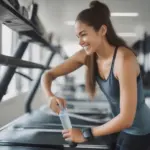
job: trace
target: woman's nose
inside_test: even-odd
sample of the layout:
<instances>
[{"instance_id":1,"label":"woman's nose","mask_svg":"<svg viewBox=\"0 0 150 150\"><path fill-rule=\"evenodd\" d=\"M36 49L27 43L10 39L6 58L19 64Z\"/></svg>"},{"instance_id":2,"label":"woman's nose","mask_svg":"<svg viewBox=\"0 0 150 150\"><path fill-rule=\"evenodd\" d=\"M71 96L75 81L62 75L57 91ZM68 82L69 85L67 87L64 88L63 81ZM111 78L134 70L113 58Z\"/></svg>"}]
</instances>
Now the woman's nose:
<instances>
[{"instance_id":1,"label":"woman's nose","mask_svg":"<svg viewBox=\"0 0 150 150\"><path fill-rule=\"evenodd\" d=\"M84 42L82 38L80 38L79 41L79 45L82 46L83 46L85 42Z\"/></svg>"}]
</instances>

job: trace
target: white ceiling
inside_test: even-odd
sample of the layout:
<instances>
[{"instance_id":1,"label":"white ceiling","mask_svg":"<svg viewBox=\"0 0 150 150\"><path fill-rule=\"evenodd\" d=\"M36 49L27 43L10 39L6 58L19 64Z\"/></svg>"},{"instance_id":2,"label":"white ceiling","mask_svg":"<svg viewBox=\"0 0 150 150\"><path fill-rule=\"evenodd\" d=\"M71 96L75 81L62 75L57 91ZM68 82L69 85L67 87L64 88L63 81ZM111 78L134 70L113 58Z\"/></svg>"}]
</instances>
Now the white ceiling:
<instances>
[{"instance_id":1,"label":"white ceiling","mask_svg":"<svg viewBox=\"0 0 150 150\"><path fill-rule=\"evenodd\" d=\"M68 26L64 23L65 21L74 20L79 12L84 9L88 7L89 3L92 0L34 0L39 3L40 8L39 15L45 27L48 32L52 31L54 32L61 37L64 41L68 42L78 42L74 31L74 26ZM117 32L135 32L135 30L138 25L142 25L145 29L146 31L150 32L150 15L149 11L150 5L150 0L101 0L101 2L105 2L109 7L112 13L113 12L138 12L140 16L136 17L112 17L111 19L113 24L116 31ZM134 42L137 38L135 37L124 37L125 40L130 44Z\"/></svg>"}]
</instances>

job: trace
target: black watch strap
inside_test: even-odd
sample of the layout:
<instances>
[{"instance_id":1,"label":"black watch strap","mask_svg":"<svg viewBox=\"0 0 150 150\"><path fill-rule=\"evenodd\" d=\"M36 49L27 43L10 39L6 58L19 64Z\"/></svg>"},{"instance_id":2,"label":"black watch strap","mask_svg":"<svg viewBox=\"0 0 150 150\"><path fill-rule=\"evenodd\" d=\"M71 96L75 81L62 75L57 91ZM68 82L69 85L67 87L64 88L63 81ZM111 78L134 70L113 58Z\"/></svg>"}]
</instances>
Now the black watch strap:
<instances>
[{"instance_id":1,"label":"black watch strap","mask_svg":"<svg viewBox=\"0 0 150 150\"><path fill-rule=\"evenodd\" d=\"M92 133L92 129L90 128L83 128L82 131L83 137L89 141L93 140L94 138L93 134Z\"/></svg>"}]
</instances>

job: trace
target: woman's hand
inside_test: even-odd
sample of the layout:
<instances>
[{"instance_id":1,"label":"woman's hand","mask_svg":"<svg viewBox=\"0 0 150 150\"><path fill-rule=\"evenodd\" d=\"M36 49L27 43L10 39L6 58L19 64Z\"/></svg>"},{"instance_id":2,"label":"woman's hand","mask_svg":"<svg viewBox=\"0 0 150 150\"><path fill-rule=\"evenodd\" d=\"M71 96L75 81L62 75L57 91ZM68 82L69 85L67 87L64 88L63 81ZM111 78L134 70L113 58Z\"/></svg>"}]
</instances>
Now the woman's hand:
<instances>
[{"instance_id":1,"label":"woman's hand","mask_svg":"<svg viewBox=\"0 0 150 150\"><path fill-rule=\"evenodd\" d=\"M60 112L60 107L66 108L66 100L62 98L54 96L52 97L50 97L49 100L49 104L48 104L51 109L56 113L59 114Z\"/></svg>"},{"instance_id":2,"label":"woman's hand","mask_svg":"<svg viewBox=\"0 0 150 150\"><path fill-rule=\"evenodd\" d=\"M86 138L85 140L80 129L76 128L71 128L73 129L66 129L62 131L63 136L67 142L67 140L77 143L82 143L86 141Z\"/></svg>"}]
</instances>

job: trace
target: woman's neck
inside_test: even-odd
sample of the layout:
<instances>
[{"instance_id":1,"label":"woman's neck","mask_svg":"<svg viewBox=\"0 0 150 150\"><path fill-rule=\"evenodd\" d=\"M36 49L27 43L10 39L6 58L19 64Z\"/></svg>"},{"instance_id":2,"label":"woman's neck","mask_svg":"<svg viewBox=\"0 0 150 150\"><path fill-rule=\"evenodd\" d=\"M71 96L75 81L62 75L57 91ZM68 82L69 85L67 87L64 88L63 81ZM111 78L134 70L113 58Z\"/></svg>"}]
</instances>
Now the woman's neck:
<instances>
[{"instance_id":1,"label":"woman's neck","mask_svg":"<svg viewBox=\"0 0 150 150\"><path fill-rule=\"evenodd\" d=\"M111 45L106 41L108 40L104 40L102 45L101 46L96 52L96 53L98 57L98 59L99 59L103 60L101 59L105 60L109 59L111 56L112 58L112 56L114 53L115 46Z\"/></svg>"}]
</instances>

